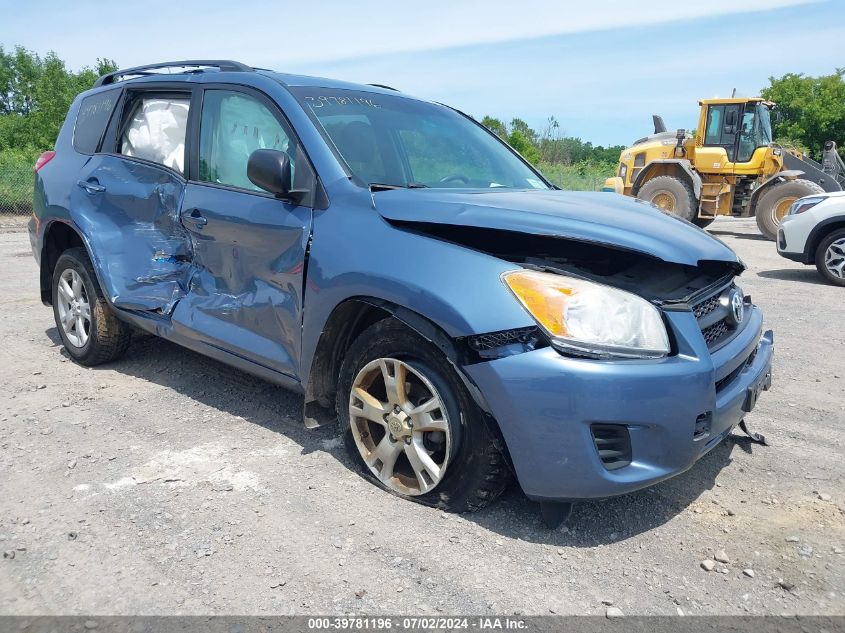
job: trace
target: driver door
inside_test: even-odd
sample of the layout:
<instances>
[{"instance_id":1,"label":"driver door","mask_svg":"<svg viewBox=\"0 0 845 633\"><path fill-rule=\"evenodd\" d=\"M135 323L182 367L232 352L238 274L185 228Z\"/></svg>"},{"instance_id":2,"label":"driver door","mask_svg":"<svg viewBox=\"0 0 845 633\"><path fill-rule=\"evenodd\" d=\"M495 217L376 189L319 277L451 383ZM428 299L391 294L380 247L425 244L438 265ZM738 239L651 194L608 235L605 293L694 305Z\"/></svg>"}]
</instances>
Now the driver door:
<instances>
[{"instance_id":1,"label":"driver door","mask_svg":"<svg viewBox=\"0 0 845 633\"><path fill-rule=\"evenodd\" d=\"M719 147L724 149L727 156L727 162L732 164L736 161L737 141L739 136L742 108L741 104L721 104L709 106L708 111L704 142L704 147Z\"/></svg>"}]
</instances>

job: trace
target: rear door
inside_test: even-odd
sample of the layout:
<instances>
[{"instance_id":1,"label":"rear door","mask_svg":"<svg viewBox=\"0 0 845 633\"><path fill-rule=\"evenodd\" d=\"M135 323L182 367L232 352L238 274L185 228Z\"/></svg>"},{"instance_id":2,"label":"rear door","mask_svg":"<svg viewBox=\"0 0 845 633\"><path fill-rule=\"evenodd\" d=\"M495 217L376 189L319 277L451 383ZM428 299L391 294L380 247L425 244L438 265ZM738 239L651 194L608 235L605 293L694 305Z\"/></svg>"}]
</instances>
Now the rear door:
<instances>
[{"instance_id":1,"label":"rear door","mask_svg":"<svg viewBox=\"0 0 845 633\"><path fill-rule=\"evenodd\" d=\"M141 89L127 87L105 134L100 152L93 155L79 172L70 198L75 220L90 243L92 256L107 295L116 307L168 314L178 300L186 294L190 271L190 236L180 223L179 211L186 184L184 173L188 124L192 98L191 89L174 90L172 85L158 87L147 84Z\"/></svg>"},{"instance_id":2,"label":"rear door","mask_svg":"<svg viewBox=\"0 0 845 633\"><path fill-rule=\"evenodd\" d=\"M317 186L314 171L283 114L274 103L259 92L243 87L227 85L205 87L192 145L196 148L182 206L182 223L192 236L194 269L189 295L178 304L171 317L174 329L184 328L190 336L291 376L297 376L300 352L305 258L311 231L313 196ZM255 186L247 176L247 160L256 149L273 149L288 153L293 167L293 188L311 192L297 204L281 200Z\"/></svg>"}]
</instances>

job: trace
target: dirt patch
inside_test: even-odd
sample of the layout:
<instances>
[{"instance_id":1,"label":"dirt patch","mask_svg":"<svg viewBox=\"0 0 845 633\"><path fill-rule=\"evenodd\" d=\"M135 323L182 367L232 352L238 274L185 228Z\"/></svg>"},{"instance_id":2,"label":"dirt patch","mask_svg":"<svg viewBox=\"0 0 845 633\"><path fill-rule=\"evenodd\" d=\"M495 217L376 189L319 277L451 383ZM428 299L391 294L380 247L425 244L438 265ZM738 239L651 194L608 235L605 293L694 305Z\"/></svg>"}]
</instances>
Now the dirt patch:
<instances>
[{"instance_id":1,"label":"dirt patch","mask_svg":"<svg viewBox=\"0 0 845 633\"><path fill-rule=\"evenodd\" d=\"M552 533L541 526L536 508L513 486L497 504L476 514L456 516L400 500L371 486L352 471L334 429L305 430L300 397L151 336L137 336L124 360L95 370L78 367L62 355L50 310L40 304L36 269L25 233L0 233L0 265L6 274L0 297L12 309L0 322L0 482L0 549L16 553L0 561L0 613L138 614L441 613L605 614L609 602L626 614L840 614L844 612L843 429L845 425L845 331L842 327L843 290L818 283L813 270L777 257L773 243L757 239L753 221L718 220L713 226L750 267L739 282L765 311L767 326L775 329L774 389L763 396L748 422L772 441L770 448L751 444L739 434L725 441L687 473L643 492L578 506L566 527Z\"/></svg>"}]
</instances>

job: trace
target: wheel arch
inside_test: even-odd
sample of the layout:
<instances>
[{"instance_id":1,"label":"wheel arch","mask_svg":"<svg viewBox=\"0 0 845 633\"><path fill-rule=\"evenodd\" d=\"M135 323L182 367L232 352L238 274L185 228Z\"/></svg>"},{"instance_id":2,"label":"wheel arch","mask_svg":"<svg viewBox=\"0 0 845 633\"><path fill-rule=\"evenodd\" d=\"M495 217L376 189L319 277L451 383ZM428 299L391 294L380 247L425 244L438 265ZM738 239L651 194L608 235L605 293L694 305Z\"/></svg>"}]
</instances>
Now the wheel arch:
<instances>
[{"instance_id":1,"label":"wheel arch","mask_svg":"<svg viewBox=\"0 0 845 633\"><path fill-rule=\"evenodd\" d=\"M815 226L808 237L805 246L805 256L807 264L814 264L816 251L820 243L831 233L840 229L845 229L845 216L838 216L824 220Z\"/></svg>"},{"instance_id":2,"label":"wheel arch","mask_svg":"<svg viewBox=\"0 0 845 633\"><path fill-rule=\"evenodd\" d=\"M673 176L686 182L692 187L696 200L700 200L702 185L702 180L699 174L694 171L689 160L683 159L656 159L645 165L637 175L632 185L632 195L636 196L643 185L654 177L663 176Z\"/></svg>"},{"instance_id":3,"label":"wheel arch","mask_svg":"<svg viewBox=\"0 0 845 633\"><path fill-rule=\"evenodd\" d=\"M757 204L761 196L768 191L774 186L780 183L799 179L805 172L798 170L785 170L775 174L764 181L752 192L749 202L749 208L753 210L753 215L756 215L756 210Z\"/></svg>"},{"instance_id":4,"label":"wheel arch","mask_svg":"<svg viewBox=\"0 0 845 633\"><path fill-rule=\"evenodd\" d=\"M474 401L479 407L485 420L497 435L508 463L510 458L498 423L490 412L490 408L480 390L461 368L462 352L459 343L436 324L421 314L387 300L366 296L357 296L346 299L336 306L328 318L317 343L305 386L304 413L305 425L310 428L321 426L334 403L337 379L345 353L357 337L370 325L387 318L395 318L415 333L436 346L446 357Z\"/></svg>"},{"instance_id":5,"label":"wheel arch","mask_svg":"<svg viewBox=\"0 0 845 633\"><path fill-rule=\"evenodd\" d=\"M52 279L59 257L67 250L77 247L84 247L91 259L91 251L87 241L77 227L67 222L55 220L45 228L40 260L40 290L42 303L46 305L52 305ZM96 279L102 289L101 280Z\"/></svg>"}]
</instances>

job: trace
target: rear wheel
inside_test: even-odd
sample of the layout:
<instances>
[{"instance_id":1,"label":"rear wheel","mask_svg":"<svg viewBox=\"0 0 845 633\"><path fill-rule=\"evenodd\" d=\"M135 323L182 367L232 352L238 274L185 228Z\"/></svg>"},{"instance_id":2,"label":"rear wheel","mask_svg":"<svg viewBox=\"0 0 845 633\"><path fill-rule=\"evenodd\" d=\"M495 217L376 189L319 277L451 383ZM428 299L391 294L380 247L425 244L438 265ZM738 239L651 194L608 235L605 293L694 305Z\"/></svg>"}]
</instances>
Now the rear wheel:
<instances>
[{"instance_id":1,"label":"rear wheel","mask_svg":"<svg viewBox=\"0 0 845 633\"><path fill-rule=\"evenodd\" d=\"M810 195L824 193L823 188L817 184L808 180L796 179L781 182L771 186L759 199L755 207L755 215L757 224L760 231L764 236L772 241L776 240L778 227L782 218L787 214L792 203L799 198Z\"/></svg>"},{"instance_id":2,"label":"rear wheel","mask_svg":"<svg viewBox=\"0 0 845 633\"><path fill-rule=\"evenodd\" d=\"M822 240L817 248L815 255L815 260L818 271L830 284L841 286L845 286L845 229L841 229L833 232Z\"/></svg>"},{"instance_id":3,"label":"rear wheel","mask_svg":"<svg viewBox=\"0 0 845 633\"><path fill-rule=\"evenodd\" d=\"M670 176L658 176L646 182L639 190L636 197L654 204L663 211L692 222L697 215L698 204L691 186L683 180Z\"/></svg>"},{"instance_id":4,"label":"rear wheel","mask_svg":"<svg viewBox=\"0 0 845 633\"><path fill-rule=\"evenodd\" d=\"M388 319L375 324L363 332L347 352L340 372L336 404L338 419L345 434L347 450L365 476L381 487L402 497L456 512L477 510L493 500L502 492L509 479L498 435L488 426L454 370L439 349L396 320Z\"/></svg>"},{"instance_id":5,"label":"rear wheel","mask_svg":"<svg viewBox=\"0 0 845 633\"><path fill-rule=\"evenodd\" d=\"M98 285L92 265L84 248L73 248L64 252L59 258L53 273L52 301L56 325L67 353L77 362L83 365L92 366L115 360L125 352L130 342L131 328L115 316L106 302Z\"/></svg>"}]
</instances>

